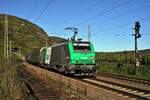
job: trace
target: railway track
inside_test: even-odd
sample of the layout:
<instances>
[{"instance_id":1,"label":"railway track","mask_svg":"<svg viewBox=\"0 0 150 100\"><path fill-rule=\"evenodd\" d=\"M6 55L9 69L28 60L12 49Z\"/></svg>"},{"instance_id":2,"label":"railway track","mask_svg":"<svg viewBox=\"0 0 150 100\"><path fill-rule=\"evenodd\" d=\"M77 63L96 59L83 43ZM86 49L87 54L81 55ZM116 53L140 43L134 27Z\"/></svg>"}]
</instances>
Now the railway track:
<instances>
[{"instance_id":1,"label":"railway track","mask_svg":"<svg viewBox=\"0 0 150 100\"><path fill-rule=\"evenodd\" d=\"M136 78L130 77L119 75L110 74L102 73L98 73L99 76L111 77L112 78L123 80L130 81L143 84L148 85L150 85L150 81L149 80Z\"/></svg>"},{"instance_id":2,"label":"railway track","mask_svg":"<svg viewBox=\"0 0 150 100\"><path fill-rule=\"evenodd\" d=\"M97 79L102 81L106 81L122 85L127 86L133 88L138 88L142 90L145 90L150 92L150 81L146 80L140 79L129 77L117 75L107 74L101 73L95 76L96 78Z\"/></svg>"},{"instance_id":3,"label":"railway track","mask_svg":"<svg viewBox=\"0 0 150 100\"><path fill-rule=\"evenodd\" d=\"M95 75L95 78L86 78L82 80L85 82L87 82L94 85L102 87L108 89L112 91L116 91L118 93L129 96L141 99L145 99L150 100L150 81L142 79L135 78L122 76L118 75L107 74L103 73L99 73L98 75Z\"/></svg>"},{"instance_id":4,"label":"railway track","mask_svg":"<svg viewBox=\"0 0 150 100\"><path fill-rule=\"evenodd\" d=\"M22 67L20 74L22 75L20 75L22 78L24 83L28 89L31 95L35 97L33 98L36 98L36 100L59 100L59 97L57 91L51 89L45 86L45 84L40 80L36 77L32 75L32 74L28 72L24 69Z\"/></svg>"},{"instance_id":5,"label":"railway track","mask_svg":"<svg viewBox=\"0 0 150 100\"><path fill-rule=\"evenodd\" d=\"M119 84L107 81L97 79L93 78L86 78L81 80L90 84L92 84L99 87L107 89L111 91L117 92L119 94L124 95L138 99L150 100L150 91L145 90L133 87L131 87L124 85Z\"/></svg>"}]
</instances>

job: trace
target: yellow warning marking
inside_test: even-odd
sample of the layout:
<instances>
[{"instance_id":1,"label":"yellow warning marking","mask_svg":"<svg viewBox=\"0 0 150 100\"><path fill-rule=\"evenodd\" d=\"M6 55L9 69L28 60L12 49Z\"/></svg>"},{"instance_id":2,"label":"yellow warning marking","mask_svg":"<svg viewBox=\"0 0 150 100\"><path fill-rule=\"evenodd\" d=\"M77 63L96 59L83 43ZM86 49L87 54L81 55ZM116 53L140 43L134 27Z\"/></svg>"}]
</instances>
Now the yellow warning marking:
<instances>
[{"instance_id":1,"label":"yellow warning marking","mask_svg":"<svg viewBox=\"0 0 150 100\"><path fill-rule=\"evenodd\" d=\"M131 93L137 93L137 91L131 91Z\"/></svg>"},{"instance_id":2,"label":"yellow warning marking","mask_svg":"<svg viewBox=\"0 0 150 100\"><path fill-rule=\"evenodd\" d=\"M122 88L122 90L127 90L127 88Z\"/></svg>"},{"instance_id":3,"label":"yellow warning marking","mask_svg":"<svg viewBox=\"0 0 150 100\"><path fill-rule=\"evenodd\" d=\"M136 94L142 95L145 93L142 92L140 92Z\"/></svg>"},{"instance_id":4,"label":"yellow warning marking","mask_svg":"<svg viewBox=\"0 0 150 100\"><path fill-rule=\"evenodd\" d=\"M150 97L150 94L146 94L142 96Z\"/></svg>"}]
</instances>

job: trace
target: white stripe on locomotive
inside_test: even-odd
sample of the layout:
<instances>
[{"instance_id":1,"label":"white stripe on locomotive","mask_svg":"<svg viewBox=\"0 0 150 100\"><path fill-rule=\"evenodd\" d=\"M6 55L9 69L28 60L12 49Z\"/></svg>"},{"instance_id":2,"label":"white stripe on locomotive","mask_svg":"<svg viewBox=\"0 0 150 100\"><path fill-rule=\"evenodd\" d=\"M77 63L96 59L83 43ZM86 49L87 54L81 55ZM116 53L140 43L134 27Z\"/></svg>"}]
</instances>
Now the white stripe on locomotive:
<instances>
[{"instance_id":1,"label":"white stripe on locomotive","mask_svg":"<svg viewBox=\"0 0 150 100\"><path fill-rule=\"evenodd\" d=\"M51 58L51 49L53 48L49 47L48 47L46 51L46 55L45 64L50 64Z\"/></svg>"}]
</instances>

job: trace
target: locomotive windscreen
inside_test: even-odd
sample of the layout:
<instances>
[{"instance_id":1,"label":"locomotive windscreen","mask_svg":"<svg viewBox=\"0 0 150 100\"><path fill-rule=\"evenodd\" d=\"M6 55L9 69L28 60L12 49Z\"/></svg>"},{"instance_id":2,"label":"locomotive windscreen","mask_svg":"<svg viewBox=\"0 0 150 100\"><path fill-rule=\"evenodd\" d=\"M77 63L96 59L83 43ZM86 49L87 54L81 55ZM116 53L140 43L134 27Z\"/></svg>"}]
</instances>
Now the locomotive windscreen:
<instances>
[{"instance_id":1,"label":"locomotive windscreen","mask_svg":"<svg viewBox=\"0 0 150 100\"><path fill-rule=\"evenodd\" d=\"M87 52L86 51L88 52L91 51L91 48L89 43L73 43L73 47L75 51Z\"/></svg>"}]
</instances>

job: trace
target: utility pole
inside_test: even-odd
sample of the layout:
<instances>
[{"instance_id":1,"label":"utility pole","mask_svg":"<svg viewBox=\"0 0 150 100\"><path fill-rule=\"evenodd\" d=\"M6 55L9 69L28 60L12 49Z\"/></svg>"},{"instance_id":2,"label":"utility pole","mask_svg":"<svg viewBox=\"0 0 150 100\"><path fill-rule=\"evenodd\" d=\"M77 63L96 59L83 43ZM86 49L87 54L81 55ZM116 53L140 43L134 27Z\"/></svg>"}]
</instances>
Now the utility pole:
<instances>
[{"instance_id":1,"label":"utility pole","mask_svg":"<svg viewBox=\"0 0 150 100\"><path fill-rule=\"evenodd\" d=\"M45 45L47 48L48 45L47 41L48 43L48 38L46 36L46 41Z\"/></svg>"},{"instance_id":2,"label":"utility pole","mask_svg":"<svg viewBox=\"0 0 150 100\"><path fill-rule=\"evenodd\" d=\"M6 50L7 48L6 52L7 51L6 55L8 55L6 57L8 60L9 56L8 58L9 54L9 45L8 32L8 16L6 14L6 27L7 25L6 30L6 36L7 40L6 41L7 46Z\"/></svg>"},{"instance_id":3,"label":"utility pole","mask_svg":"<svg viewBox=\"0 0 150 100\"><path fill-rule=\"evenodd\" d=\"M11 59L12 55L12 34L13 33L9 32L9 56ZM13 28L13 32L15 35L15 25Z\"/></svg>"},{"instance_id":4,"label":"utility pole","mask_svg":"<svg viewBox=\"0 0 150 100\"><path fill-rule=\"evenodd\" d=\"M90 26L89 24L88 29L88 41L90 42L91 35Z\"/></svg>"},{"instance_id":5,"label":"utility pole","mask_svg":"<svg viewBox=\"0 0 150 100\"><path fill-rule=\"evenodd\" d=\"M141 26L139 22L137 20L135 23L135 27L133 29L135 30L135 34L132 35L135 37L135 65L137 68L140 64L139 59L138 48L137 43L137 39L141 37L140 30L140 26Z\"/></svg>"},{"instance_id":6,"label":"utility pole","mask_svg":"<svg viewBox=\"0 0 150 100\"><path fill-rule=\"evenodd\" d=\"M8 39L8 17L9 16L5 15L5 22L4 35L4 59L8 59L8 52L9 54L8 49L8 45L9 47L8 42L9 44Z\"/></svg>"},{"instance_id":7,"label":"utility pole","mask_svg":"<svg viewBox=\"0 0 150 100\"><path fill-rule=\"evenodd\" d=\"M6 58L6 25L5 23L4 30L4 61ZM5 17L4 19L6 19Z\"/></svg>"},{"instance_id":8,"label":"utility pole","mask_svg":"<svg viewBox=\"0 0 150 100\"><path fill-rule=\"evenodd\" d=\"M11 54L12 46L11 45L12 43L10 39L9 44L9 57L11 58L12 55Z\"/></svg>"}]
</instances>

